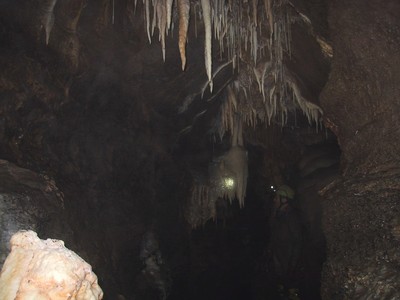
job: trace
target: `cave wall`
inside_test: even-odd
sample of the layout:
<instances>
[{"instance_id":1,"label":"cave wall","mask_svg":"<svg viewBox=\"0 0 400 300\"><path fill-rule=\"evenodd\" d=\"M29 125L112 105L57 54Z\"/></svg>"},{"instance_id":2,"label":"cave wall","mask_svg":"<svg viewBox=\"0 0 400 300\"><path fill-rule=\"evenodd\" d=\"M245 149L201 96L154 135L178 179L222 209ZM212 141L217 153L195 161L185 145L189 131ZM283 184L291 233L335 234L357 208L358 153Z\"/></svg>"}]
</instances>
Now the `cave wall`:
<instances>
[{"instance_id":1,"label":"cave wall","mask_svg":"<svg viewBox=\"0 0 400 300\"><path fill-rule=\"evenodd\" d=\"M352 175L358 175L385 170L390 168L397 167L400 159L398 139L400 134L399 128L400 96L399 80L400 76L399 61L400 34L399 21L400 13L398 1L371 1L331 1L329 9L329 22L334 51L330 76L321 96L321 103L324 110L327 123L337 135L343 154L342 160L345 174Z\"/></svg>"},{"instance_id":2,"label":"cave wall","mask_svg":"<svg viewBox=\"0 0 400 300\"><path fill-rule=\"evenodd\" d=\"M328 259L323 270L322 299L396 299L400 296L398 290L399 275L398 234L399 190L399 145L400 71L399 67L400 59L400 1L344 1L338 0L329 2L329 23L334 54L330 76L321 96L321 103L325 112L325 123L337 136L342 152L343 179L333 183L324 195L323 209L324 211L323 224L328 246L327 253Z\"/></svg>"},{"instance_id":3,"label":"cave wall","mask_svg":"<svg viewBox=\"0 0 400 300\"><path fill-rule=\"evenodd\" d=\"M9 219L16 219L11 229L4 225L1 237L2 247L5 251L10 230L36 229L44 239L50 237L64 239L67 245L92 265L108 298L116 300L118 293L129 297L149 297L157 279L144 273L145 266L140 254L145 234L152 228L159 232L160 242L170 258L182 244L176 244L185 228L180 224L178 199L186 181L175 182L175 178L182 178L179 162L175 164L171 152L175 141L174 132L180 126L169 117L176 114L175 108L168 105L169 101L180 101L186 92L206 79L206 75L197 71L202 62L187 73L194 79L182 82L178 51L167 51L168 62L163 64L159 43L149 45L140 17L135 18L136 25L123 23L130 21L122 1L116 8L115 24L111 24L111 10L103 7L104 2L60 1L55 10L56 21L47 46L44 31L40 24L44 1L4 1L0 10L1 67L0 86L0 157L7 160L53 178L64 195L63 208L57 204L50 218L44 207L48 200L36 200L36 194L20 195L20 189L12 204L6 198L0 203L8 211L1 215L1 221L7 223ZM13 187L4 180L0 183L5 190ZM175 90L179 86L178 94L164 93L170 89Z\"/></svg>"},{"instance_id":4,"label":"cave wall","mask_svg":"<svg viewBox=\"0 0 400 300\"><path fill-rule=\"evenodd\" d=\"M63 193L59 190L54 181L47 176L22 168L4 160L0 160L0 232L0 265L2 266L10 250L9 240L19 230L34 230L39 233L45 235L64 239L71 234L71 228L65 221L63 213L65 211Z\"/></svg>"}]
</instances>

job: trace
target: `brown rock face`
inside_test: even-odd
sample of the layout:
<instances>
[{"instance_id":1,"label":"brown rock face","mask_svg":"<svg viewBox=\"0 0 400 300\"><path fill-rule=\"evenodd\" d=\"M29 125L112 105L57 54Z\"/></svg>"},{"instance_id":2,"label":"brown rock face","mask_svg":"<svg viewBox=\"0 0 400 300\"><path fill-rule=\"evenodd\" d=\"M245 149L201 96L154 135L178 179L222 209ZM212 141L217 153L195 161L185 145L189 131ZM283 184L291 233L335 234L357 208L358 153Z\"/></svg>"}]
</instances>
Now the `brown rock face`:
<instances>
[{"instance_id":1,"label":"brown rock face","mask_svg":"<svg viewBox=\"0 0 400 300\"><path fill-rule=\"evenodd\" d=\"M400 298L398 268L400 261L398 250L397 232L399 207L399 190L400 145L398 141L400 136L400 101L400 1L351 1L337 0L331 1L329 15L334 53L332 68L329 80L322 93L321 102L324 109L327 122L337 135L342 151L342 164L345 179L328 193L323 204L323 225L327 240L327 261L324 267L321 292L323 299L396 299Z\"/></svg>"},{"instance_id":2,"label":"brown rock face","mask_svg":"<svg viewBox=\"0 0 400 300\"><path fill-rule=\"evenodd\" d=\"M334 56L330 77L321 97L323 107L327 117L334 125L338 126L338 136L343 154L343 160L346 174L363 174L388 168L392 166L397 166L400 159L398 140L400 136L399 125L400 99L400 52L400 1L375 1L332 1L329 20L332 33Z\"/></svg>"}]
</instances>

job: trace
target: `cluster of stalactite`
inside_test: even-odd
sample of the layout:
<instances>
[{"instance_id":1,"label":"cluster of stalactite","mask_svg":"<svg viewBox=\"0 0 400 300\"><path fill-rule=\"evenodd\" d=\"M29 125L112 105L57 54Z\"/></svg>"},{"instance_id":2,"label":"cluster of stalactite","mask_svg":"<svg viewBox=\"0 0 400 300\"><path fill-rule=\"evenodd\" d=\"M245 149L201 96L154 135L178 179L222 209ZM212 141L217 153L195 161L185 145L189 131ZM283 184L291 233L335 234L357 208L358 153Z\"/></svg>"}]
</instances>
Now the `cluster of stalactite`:
<instances>
[{"instance_id":1,"label":"cluster of stalactite","mask_svg":"<svg viewBox=\"0 0 400 300\"><path fill-rule=\"evenodd\" d=\"M297 12L288 0L191 0L142 0L142 10L148 39L151 44L153 35L158 31L158 38L161 43L162 56L165 61L166 49L166 38L168 34L173 34L174 26L178 26L178 41L183 71L187 65L186 52L186 44L188 40L188 28L192 22L197 36L198 24L204 24L204 54L205 68L208 79L206 86L213 90L213 77L219 72L221 68L213 68L213 57L219 56L213 54L213 40L215 40L221 58L231 62L239 75L234 84L233 92L237 94L239 110L251 110L242 117L252 126L258 122L268 124L277 118L282 125L286 123L288 112L293 109L299 109L306 115L310 122L319 122L322 113L321 109L307 100L300 92L302 83L285 66L285 60L289 60L291 56L291 28L295 20L305 22L306 26L310 26L310 20L305 16ZM54 11L58 0L47 0L41 7L41 25L46 35L45 43L49 41L55 19ZM112 7L111 21L114 22L114 0L110 0L108 8ZM135 0L127 3L135 12L139 1ZM263 103L259 104L254 103L261 94ZM257 89L258 94L252 93L252 89Z\"/></svg>"},{"instance_id":2,"label":"cluster of stalactite","mask_svg":"<svg viewBox=\"0 0 400 300\"><path fill-rule=\"evenodd\" d=\"M198 1L182 0L143 0L144 8L144 18L149 42L153 41L152 37L157 27L162 47L162 54L165 61L165 36L174 29L174 22L179 23L178 39L183 71L187 63L186 56L186 45L188 38L189 21L193 18L196 36L199 22L204 24L204 49L205 67L208 78L208 85L212 92L213 84L213 77L219 70L213 70L212 63L213 53L212 42L213 38L218 42L220 58L230 61L239 73L239 78L235 83L234 93L238 94L243 90L245 99L240 101L240 110L246 105L251 112L242 117L249 124L254 125L258 122L269 124L276 117L282 125L286 123L288 112L291 108L300 109L307 117L310 123L314 122L319 123L322 112L320 108L310 102L301 94L298 80L285 66L284 59L290 59L291 53L291 26L295 19L292 15L297 12L293 10L288 0L250 0L246 1L232 0L202 0ZM258 86L259 95L252 95L252 99L262 95L262 112L258 114L259 104L253 105L249 99L250 90L254 88L253 84ZM302 15L298 19L309 22L307 18ZM177 15L177 21L172 17ZM177 14L172 13L177 10Z\"/></svg>"},{"instance_id":3,"label":"cluster of stalactite","mask_svg":"<svg viewBox=\"0 0 400 300\"><path fill-rule=\"evenodd\" d=\"M173 34L174 27L178 27L178 40L182 69L185 70L187 64L186 53L189 25L193 24L196 37L199 23L204 26L204 63L208 80L202 90L202 96L207 85L213 91L213 77L221 70L221 66L213 69L213 60L218 54L213 54L213 49L218 51L221 59L232 63L238 75L233 82L223 87L220 113L217 117L216 135L222 139L227 132L231 135L233 149L220 159L226 167L228 158L235 152L234 158L240 166L241 171L229 170L231 174L227 177L221 173L218 182L232 178L237 186L221 188L210 186L212 198L225 197L231 200L236 197L243 206L246 185L242 179L247 177L247 163L244 155L242 131L244 123L254 128L257 124L269 124L273 121L285 126L289 113L300 109L307 117L310 123L319 123L323 111L304 97L301 81L284 64L291 56L291 28L296 19L309 23L305 16L295 16L297 12L288 0L172 0L142 0L142 14L137 14L136 17L143 16L148 40L152 43L154 35L158 31L158 39L161 43L162 57L166 59L166 37ZM54 22L54 11L58 0L48 0L43 7L41 23L46 33L46 43L48 43ZM199 186L211 185L203 182L193 191L193 195L203 195L205 190ZM134 0L126 2L135 12L140 1ZM110 0L108 8L112 8L111 20L114 24L114 0ZM197 197L208 210L212 201ZM211 208L211 215L215 215L215 210ZM232 170L240 167L229 166ZM232 151L239 148L243 151Z\"/></svg>"},{"instance_id":4,"label":"cluster of stalactite","mask_svg":"<svg viewBox=\"0 0 400 300\"><path fill-rule=\"evenodd\" d=\"M216 218L216 202L218 198L225 198L229 200L238 199L240 206L244 205L247 180L247 160L243 146L242 128L244 124L255 128L257 124L271 124L272 120L284 126L287 122L288 114L299 109L307 116L309 122L319 124L322 112L318 106L308 101L302 92L302 83L285 65L285 59L291 58L291 27L294 20L292 14L296 13L287 0L251 0L247 1L227 0L176 1L175 6L173 0L167 3L163 0L144 0L146 9L146 28L150 40L155 26L159 28L161 42L164 52L164 41L169 29L173 29L171 14L174 8L178 10L179 35L179 45L183 71L187 63L185 49L190 18L194 19L195 32L197 37L198 24L204 23L205 65L209 83L202 90L209 85L212 92L212 77L219 72L220 68L212 69L212 58L216 56L212 54L212 39L217 40L220 59L232 62L233 66L238 72L238 77L224 88L219 115L216 119L215 135L222 139L227 133L231 135L232 148L223 156L215 159L210 168L207 180L199 181L194 180L192 196L189 202L186 218L194 227L204 223L211 218ZM168 13L164 15L157 13L158 7L165 5ZM153 4L154 19L150 19L150 9ZM300 20L310 21L304 16L300 16ZM229 160L236 161L227 167ZM166 16L165 21L158 16ZM233 186L229 186L230 178ZM233 173L231 169L238 170ZM167 26L162 25L167 21Z\"/></svg>"},{"instance_id":5,"label":"cluster of stalactite","mask_svg":"<svg viewBox=\"0 0 400 300\"><path fill-rule=\"evenodd\" d=\"M216 206L218 200L223 201L229 201L230 205L237 198L240 208L244 207L247 184L248 172L248 163L247 152L244 147L243 143L242 122L239 115L232 114L223 116L222 124L231 130L231 146L229 150L222 155L216 158L209 164L207 176L195 176L193 184L191 197L186 207L185 217L189 224L195 228L206 223L209 220L218 218ZM230 108L224 110L234 109L235 103L227 101L224 105Z\"/></svg>"}]
</instances>

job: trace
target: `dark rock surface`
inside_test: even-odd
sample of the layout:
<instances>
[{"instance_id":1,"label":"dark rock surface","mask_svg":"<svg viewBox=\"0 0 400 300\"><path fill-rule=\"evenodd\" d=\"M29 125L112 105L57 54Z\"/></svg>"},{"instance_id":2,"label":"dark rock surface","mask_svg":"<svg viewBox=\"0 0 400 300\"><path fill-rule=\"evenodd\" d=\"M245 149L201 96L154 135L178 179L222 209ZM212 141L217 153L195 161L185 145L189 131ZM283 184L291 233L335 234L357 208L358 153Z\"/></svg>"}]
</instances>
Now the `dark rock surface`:
<instances>
[{"instance_id":1,"label":"dark rock surface","mask_svg":"<svg viewBox=\"0 0 400 300\"><path fill-rule=\"evenodd\" d=\"M64 201L63 194L55 184L55 182L46 176L38 174L27 169L21 168L5 160L0 160L0 254L1 252L0 262L1 266L9 252L9 242L12 235L20 230L33 230L44 236L54 238L63 238L72 232L70 227L63 221Z\"/></svg>"},{"instance_id":2,"label":"dark rock surface","mask_svg":"<svg viewBox=\"0 0 400 300\"><path fill-rule=\"evenodd\" d=\"M324 216L323 221L323 226L327 239L328 248L327 253L328 259L324 266L322 292L323 299L397 299L399 295L399 271L400 259L398 251L399 243L398 231L399 227L399 180L397 174L389 174L376 176L372 175L339 182L325 195L323 205Z\"/></svg>"},{"instance_id":3,"label":"dark rock surface","mask_svg":"<svg viewBox=\"0 0 400 300\"><path fill-rule=\"evenodd\" d=\"M331 1L329 8L329 21L334 51L331 74L321 96L321 103L326 113L326 118L330 120L333 131L337 134L339 143L343 153L342 160L345 174L354 175L360 175L375 172L384 171L392 167L397 167L400 160L399 153L399 122L400 104L397 100L400 96L400 88L399 84L400 70L397 66L400 62L400 3L396 1L386 1L384 5L379 1L371 0L367 1Z\"/></svg>"},{"instance_id":4,"label":"dark rock surface","mask_svg":"<svg viewBox=\"0 0 400 300\"><path fill-rule=\"evenodd\" d=\"M342 167L345 177L325 193L323 204L323 225L328 244L327 260L323 273L322 295L324 299L396 299L400 297L398 288L399 276L399 263L397 229L399 173L399 127L400 71L398 67L400 58L400 1L370 1L331 1L329 8L329 22L334 51L331 73L327 84L322 93L321 102L326 113L326 124L336 133L342 152Z\"/></svg>"}]
</instances>

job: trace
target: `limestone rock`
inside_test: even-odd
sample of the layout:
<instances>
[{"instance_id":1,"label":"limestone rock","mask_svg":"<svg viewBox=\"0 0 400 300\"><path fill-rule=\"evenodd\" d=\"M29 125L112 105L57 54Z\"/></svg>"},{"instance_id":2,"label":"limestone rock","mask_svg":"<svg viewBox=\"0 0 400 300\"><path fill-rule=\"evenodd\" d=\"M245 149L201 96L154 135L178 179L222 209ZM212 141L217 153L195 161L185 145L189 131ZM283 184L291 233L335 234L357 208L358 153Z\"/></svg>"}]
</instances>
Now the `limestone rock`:
<instances>
[{"instance_id":1,"label":"limestone rock","mask_svg":"<svg viewBox=\"0 0 400 300\"><path fill-rule=\"evenodd\" d=\"M36 233L32 231L18 231L11 239L11 251L4 264L0 277L0 299L6 300L23 299L35 299L40 300L48 299L55 300L59 299L84 300L94 300L103 298L103 293L97 281L97 277L93 272L90 265L72 251L66 248L63 241L50 239L44 240L39 239Z\"/></svg>"}]
</instances>

